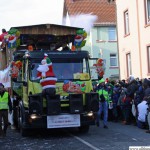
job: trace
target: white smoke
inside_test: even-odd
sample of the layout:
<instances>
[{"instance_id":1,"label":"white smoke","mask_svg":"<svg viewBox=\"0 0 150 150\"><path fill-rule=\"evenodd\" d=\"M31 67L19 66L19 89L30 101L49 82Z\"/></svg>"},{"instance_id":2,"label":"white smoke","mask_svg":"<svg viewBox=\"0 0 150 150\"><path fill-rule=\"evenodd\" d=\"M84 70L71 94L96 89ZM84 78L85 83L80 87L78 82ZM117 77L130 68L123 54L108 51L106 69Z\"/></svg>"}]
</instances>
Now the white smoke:
<instances>
[{"instance_id":1,"label":"white smoke","mask_svg":"<svg viewBox=\"0 0 150 150\"><path fill-rule=\"evenodd\" d=\"M91 29L98 18L96 15L88 14L76 14L78 15L73 15L69 16L70 25L69 23L69 25L73 27L85 28L83 29L86 30L86 32L89 32L90 30Z\"/></svg>"}]
</instances>

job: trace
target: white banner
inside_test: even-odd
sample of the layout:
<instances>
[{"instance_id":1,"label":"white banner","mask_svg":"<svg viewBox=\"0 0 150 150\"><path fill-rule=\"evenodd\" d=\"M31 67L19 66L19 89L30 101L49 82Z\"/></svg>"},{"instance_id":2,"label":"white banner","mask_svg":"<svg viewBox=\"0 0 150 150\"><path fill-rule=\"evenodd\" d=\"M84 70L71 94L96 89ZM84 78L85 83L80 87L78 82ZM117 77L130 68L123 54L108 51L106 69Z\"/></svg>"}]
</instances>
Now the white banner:
<instances>
[{"instance_id":1,"label":"white banner","mask_svg":"<svg viewBox=\"0 0 150 150\"><path fill-rule=\"evenodd\" d=\"M78 114L74 114L70 115L61 115L47 116L47 128L57 128L72 127L79 127L80 125L80 115Z\"/></svg>"}]
</instances>

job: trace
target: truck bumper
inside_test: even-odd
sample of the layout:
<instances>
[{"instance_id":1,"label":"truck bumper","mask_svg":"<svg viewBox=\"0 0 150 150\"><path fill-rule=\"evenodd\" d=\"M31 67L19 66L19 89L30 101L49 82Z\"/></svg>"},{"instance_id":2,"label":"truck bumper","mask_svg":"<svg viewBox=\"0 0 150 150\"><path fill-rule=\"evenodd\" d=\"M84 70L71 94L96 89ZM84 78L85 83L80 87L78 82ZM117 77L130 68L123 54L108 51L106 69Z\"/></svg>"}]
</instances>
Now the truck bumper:
<instances>
[{"instance_id":1,"label":"truck bumper","mask_svg":"<svg viewBox=\"0 0 150 150\"><path fill-rule=\"evenodd\" d=\"M38 116L35 118L34 119L29 116L28 117L24 117L26 118L22 125L22 128L27 129L33 129L40 128L47 129L47 116L45 115L41 116ZM95 117L94 117L95 115L94 114L91 116L86 115L88 114L80 114L80 126L91 125L95 125Z\"/></svg>"}]
</instances>

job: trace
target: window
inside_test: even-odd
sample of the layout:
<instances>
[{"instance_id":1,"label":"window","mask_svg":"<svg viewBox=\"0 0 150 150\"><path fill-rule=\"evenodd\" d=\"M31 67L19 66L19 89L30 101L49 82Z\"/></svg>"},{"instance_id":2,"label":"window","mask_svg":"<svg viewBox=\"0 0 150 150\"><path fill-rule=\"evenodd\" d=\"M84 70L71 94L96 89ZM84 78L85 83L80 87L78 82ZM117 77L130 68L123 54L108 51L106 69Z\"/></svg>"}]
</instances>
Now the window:
<instances>
[{"instance_id":1,"label":"window","mask_svg":"<svg viewBox=\"0 0 150 150\"><path fill-rule=\"evenodd\" d=\"M116 54L110 54L110 67L118 67L117 56Z\"/></svg>"},{"instance_id":2,"label":"window","mask_svg":"<svg viewBox=\"0 0 150 150\"><path fill-rule=\"evenodd\" d=\"M145 0L145 5L146 19L146 24L150 24L150 0Z\"/></svg>"},{"instance_id":3,"label":"window","mask_svg":"<svg viewBox=\"0 0 150 150\"><path fill-rule=\"evenodd\" d=\"M130 31L129 30L129 15L128 10L124 12L124 17L125 31L125 35L128 35Z\"/></svg>"},{"instance_id":4,"label":"window","mask_svg":"<svg viewBox=\"0 0 150 150\"><path fill-rule=\"evenodd\" d=\"M148 73L150 73L150 46L148 46L147 49L148 62Z\"/></svg>"},{"instance_id":5,"label":"window","mask_svg":"<svg viewBox=\"0 0 150 150\"><path fill-rule=\"evenodd\" d=\"M126 53L127 66L127 76L133 75L132 74L131 61L131 54L129 52L127 55Z\"/></svg>"},{"instance_id":6,"label":"window","mask_svg":"<svg viewBox=\"0 0 150 150\"><path fill-rule=\"evenodd\" d=\"M87 75L90 71L88 65L88 60L83 58L84 59L77 59L69 58L63 59L65 58L61 59L62 58L56 59L57 58L53 59L53 58L51 59L53 63L53 71L59 82L59 80L75 80L74 75L78 73L87 73ZM31 64L30 69L30 80L37 82L38 82L37 73L38 73L37 69L39 66L41 62L41 60L32 60L30 64Z\"/></svg>"},{"instance_id":7,"label":"window","mask_svg":"<svg viewBox=\"0 0 150 150\"><path fill-rule=\"evenodd\" d=\"M105 33L104 29L105 31L105 29L101 27L100 26L97 30L97 39L103 41L105 41L105 36L104 38Z\"/></svg>"},{"instance_id":8,"label":"window","mask_svg":"<svg viewBox=\"0 0 150 150\"><path fill-rule=\"evenodd\" d=\"M111 41L116 41L116 28L114 27L109 27L108 30L108 40Z\"/></svg>"}]
</instances>

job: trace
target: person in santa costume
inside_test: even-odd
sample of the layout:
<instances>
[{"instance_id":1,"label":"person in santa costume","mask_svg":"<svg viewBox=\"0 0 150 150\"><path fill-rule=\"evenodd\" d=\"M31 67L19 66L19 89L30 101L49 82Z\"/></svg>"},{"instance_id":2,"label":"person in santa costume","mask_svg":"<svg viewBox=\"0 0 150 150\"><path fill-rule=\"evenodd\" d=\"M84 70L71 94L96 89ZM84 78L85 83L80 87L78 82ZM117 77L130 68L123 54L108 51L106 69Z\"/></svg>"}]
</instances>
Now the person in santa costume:
<instances>
[{"instance_id":1,"label":"person in santa costume","mask_svg":"<svg viewBox=\"0 0 150 150\"><path fill-rule=\"evenodd\" d=\"M37 78L40 79L40 83L42 87L42 95L49 95L54 96L56 93L56 84L55 86L57 79L53 71L52 63L50 59L49 59L47 54L44 54L44 58L41 62L41 66L40 64L39 67L37 69L38 73L37 74Z\"/></svg>"},{"instance_id":2,"label":"person in santa costume","mask_svg":"<svg viewBox=\"0 0 150 150\"><path fill-rule=\"evenodd\" d=\"M4 37L8 34L6 30L4 29L2 29L2 34L0 36L0 42L2 42L0 46L0 48L4 48L5 46L5 38Z\"/></svg>"}]
</instances>

